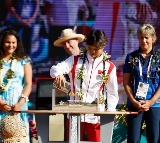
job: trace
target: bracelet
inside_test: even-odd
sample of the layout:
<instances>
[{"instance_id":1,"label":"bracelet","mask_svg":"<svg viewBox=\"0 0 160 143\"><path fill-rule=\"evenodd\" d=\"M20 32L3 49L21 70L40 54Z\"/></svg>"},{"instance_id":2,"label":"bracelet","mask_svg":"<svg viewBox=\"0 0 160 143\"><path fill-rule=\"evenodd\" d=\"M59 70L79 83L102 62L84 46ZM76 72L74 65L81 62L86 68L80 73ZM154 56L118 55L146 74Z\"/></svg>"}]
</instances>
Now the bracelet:
<instances>
[{"instance_id":1,"label":"bracelet","mask_svg":"<svg viewBox=\"0 0 160 143\"><path fill-rule=\"evenodd\" d=\"M25 98L25 102L26 102L30 101L28 100L28 96L26 96L23 94L21 94L21 98Z\"/></svg>"}]
</instances>

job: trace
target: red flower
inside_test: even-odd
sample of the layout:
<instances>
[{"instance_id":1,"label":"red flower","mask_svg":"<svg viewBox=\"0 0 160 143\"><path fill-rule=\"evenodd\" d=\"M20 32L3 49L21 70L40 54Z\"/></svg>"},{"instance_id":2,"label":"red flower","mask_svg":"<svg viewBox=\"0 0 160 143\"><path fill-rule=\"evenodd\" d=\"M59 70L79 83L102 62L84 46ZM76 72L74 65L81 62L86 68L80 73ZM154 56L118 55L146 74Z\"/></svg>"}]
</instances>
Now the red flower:
<instances>
[{"instance_id":1,"label":"red flower","mask_svg":"<svg viewBox=\"0 0 160 143\"><path fill-rule=\"evenodd\" d=\"M33 120L30 120L29 122L30 130L30 134L31 138L36 138L34 139L38 140L37 131L35 123L34 124Z\"/></svg>"},{"instance_id":2,"label":"red flower","mask_svg":"<svg viewBox=\"0 0 160 143\"><path fill-rule=\"evenodd\" d=\"M98 74L102 74L103 72L104 71L98 70Z\"/></svg>"}]
</instances>

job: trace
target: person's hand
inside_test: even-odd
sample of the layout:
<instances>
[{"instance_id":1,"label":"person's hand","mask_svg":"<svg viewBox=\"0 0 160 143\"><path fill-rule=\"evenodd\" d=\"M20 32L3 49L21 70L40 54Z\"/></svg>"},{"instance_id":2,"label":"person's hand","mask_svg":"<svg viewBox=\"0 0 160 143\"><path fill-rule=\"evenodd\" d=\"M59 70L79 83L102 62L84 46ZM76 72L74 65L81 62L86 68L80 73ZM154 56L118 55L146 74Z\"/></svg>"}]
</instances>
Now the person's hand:
<instances>
[{"instance_id":1,"label":"person's hand","mask_svg":"<svg viewBox=\"0 0 160 143\"><path fill-rule=\"evenodd\" d=\"M2 112L7 112L11 110L11 106L6 103L7 102L2 102L0 105L0 110L2 110Z\"/></svg>"},{"instance_id":2,"label":"person's hand","mask_svg":"<svg viewBox=\"0 0 160 143\"><path fill-rule=\"evenodd\" d=\"M140 111L148 111L151 106L150 101L148 100L141 100L139 101L141 105L141 107Z\"/></svg>"},{"instance_id":3,"label":"person's hand","mask_svg":"<svg viewBox=\"0 0 160 143\"><path fill-rule=\"evenodd\" d=\"M18 103L13 106L11 108L13 114L17 114L19 113L14 111L20 111L22 106L20 103Z\"/></svg>"},{"instance_id":4,"label":"person's hand","mask_svg":"<svg viewBox=\"0 0 160 143\"><path fill-rule=\"evenodd\" d=\"M56 76L54 82L55 86L58 87L65 86L66 80L64 76L65 75L58 75L60 76Z\"/></svg>"},{"instance_id":5,"label":"person's hand","mask_svg":"<svg viewBox=\"0 0 160 143\"><path fill-rule=\"evenodd\" d=\"M32 25L32 24L29 20L25 19L21 21L22 24L27 27L31 27Z\"/></svg>"},{"instance_id":6,"label":"person's hand","mask_svg":"<svg viewBox=\"0 0 160 143\"><path fill-rule=\"evenodd\" d=\"M14 7L11 7L11 10L17 20L22 24L27 27L31 27L32 23L32 20L31 22L28 18L28 20L26 19L22 19L17 13Z\"/></svg>"},{"instance_id":7,"label":"person's hand","mask_svg":"<svg viewBox=\"0 0 160 143\"><path fill-rule=\"evenodd\" d=\"M134 99L132 102L133 106L140 110L141 110L142 105L140 104L142 103Z\"/></svg>"}]
</instances>

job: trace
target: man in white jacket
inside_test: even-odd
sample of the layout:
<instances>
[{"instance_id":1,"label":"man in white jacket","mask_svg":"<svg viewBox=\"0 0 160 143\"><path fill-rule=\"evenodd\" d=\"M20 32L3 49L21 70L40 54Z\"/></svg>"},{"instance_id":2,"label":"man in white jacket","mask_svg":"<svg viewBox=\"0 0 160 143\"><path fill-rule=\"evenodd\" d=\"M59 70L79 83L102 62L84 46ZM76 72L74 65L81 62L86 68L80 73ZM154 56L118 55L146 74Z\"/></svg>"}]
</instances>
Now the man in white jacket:
<instances>
[{"instance_id":1,"label":"man in white jacket","mask_svg":"<svg viewBox=\"0 0 160 143\"><path fill-rule=\"evenodd\" d=\"M85 103L90 103L95 102L95 101L100 98L100 101L99 104L103 104L105 103L105 99L106 97L107 99L107 110L110 111L115 111L117 106L119 97L118 96L118 86L117 82L116 69L115 65L111 62L109 60L110 56L105 53L104 50L104 46L105 48L107 42L107 38L105 34L102 30L92 30L86 37L86 41L87 47L82 54L74 56L71 56L67 59L66 60L51 67L50 72L51 77L55 78L56 81L61 81L63 85L65 82L65 80L61 80L61 76L63 76L63 74L69 74L71 85L71 92L74 98L82 101ZM84 131L85 127L86 128L88 139L88 141L95 141L99 142L100 140L100 130L99 117L91 114L87 115L89 114L81 116L82 125L81 123L81 135L83 135ZM81 140L83 140L83 136L81 136ZM103 99L99 97L104 97Z\"/></svg>"},{"instance_id":2,"label":"man in white jacket","mask_svg":"<svg viewBox=\"0 0 160 143\"><path fill-rule=\"evenodd\" d=\"M75 31L76 29L76 25L73 30L69 28L62 30L60 37L55 41L54 42L54 46L61 47L59 48L64 48L64 49L66 52L67 53L71 56L72 55L79 55L80 53L80 49L78 44L81 42L83 42L85 38L85 36L81 34L77 34ZM61 86L61 82L70 81L68 74L64 74L66 75L61 75L57 76L60 78L56 78L54 81L55 85L58 87L59 87ZM65 127L65 140L68 141L69 139L69 120L68 120L66 115L64 115ZM61 94L62 92L62 90L57 90L57 94ZM68 98L69 100L68 96L64 99L65 102Z\"/></svg>"}]
</instances>

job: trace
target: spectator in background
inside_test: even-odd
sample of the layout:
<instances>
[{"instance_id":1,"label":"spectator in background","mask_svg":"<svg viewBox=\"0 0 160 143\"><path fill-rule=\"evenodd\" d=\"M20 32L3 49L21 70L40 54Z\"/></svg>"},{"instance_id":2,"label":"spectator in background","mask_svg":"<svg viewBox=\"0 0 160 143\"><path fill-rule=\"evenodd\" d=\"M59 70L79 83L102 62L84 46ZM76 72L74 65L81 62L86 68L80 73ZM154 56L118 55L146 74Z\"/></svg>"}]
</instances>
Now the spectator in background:
<instances>
[{"instance_id":1,"label":"spectator in background","mask_svg":"<svg viewBox=\"0 0 160 143\"><path fill-rule=\"evenodd\" d=\"M78 20L78 13L79 9L84 10L84 19L87 19L89 16L89 12L85 1L83 0L51 0L45 0L46 10L46 12L48 16L49 25L62 26L73 26L77 24Z\"/></svg>"},{"instance_id":2,"label":"spectator in background","mask_svg":"<svg viewBox=\"0 0 160 143\"><path fill-rule=\"evenodd\" d=\"M39 12L39 0L5 0L6 5L9 13L8 14L8 26L16 29L19 33L22 39L23 43L26 48L27 55L28 54L30 54L31 44L32 36L32 32L34 27L33 26L36 21L36 18Z\"/></svg>"}]
</instances>

